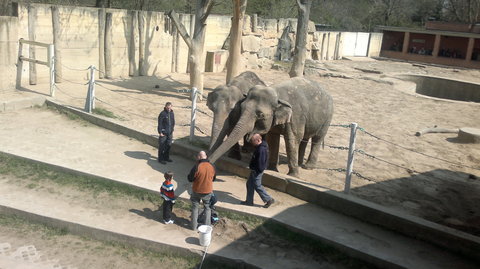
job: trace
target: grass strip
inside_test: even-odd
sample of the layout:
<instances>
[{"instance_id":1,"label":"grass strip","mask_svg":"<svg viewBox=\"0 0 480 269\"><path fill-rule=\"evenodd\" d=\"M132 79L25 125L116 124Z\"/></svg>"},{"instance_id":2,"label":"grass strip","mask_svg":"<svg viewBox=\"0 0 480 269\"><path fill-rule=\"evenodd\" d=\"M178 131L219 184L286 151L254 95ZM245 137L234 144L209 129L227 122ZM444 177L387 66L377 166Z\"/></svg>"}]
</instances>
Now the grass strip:
<instances>
[{"instance_id":1,"label":"grass strip","mask_svg":"<svg viewBox=\"0 0 480 269\"><path fill-rule=\"evenodd\" d=\"M150 191L134 188L126 184L104 180L94 177L79 175L62 171L52 170L49 166L42 164L29 162L28 160L12 157L0 152L0 174L9 174L19 178L31 180L34 181L27 186L35 187L34 183L44 180L49 180L59 185L68 185L76 187L83 191L91 191L95 195L102 193L107 193L114 197L122 199L126 196L143 201L148 201L156 205L160 205L163 201L158 193ZM264 219L250 215L246 215L226 210L219 209L220 217L229 219L235 222L243 222L255 230L261 232L266 231L270 234L303 251L320 256L329 261L342 264L348 268L375 268L370 265L357 259L352 258L316 239L291 230L283 225L273 221L265 221ZM191 211L191 203L178 200L174 208Z\"/></svg>"}]
</instances>

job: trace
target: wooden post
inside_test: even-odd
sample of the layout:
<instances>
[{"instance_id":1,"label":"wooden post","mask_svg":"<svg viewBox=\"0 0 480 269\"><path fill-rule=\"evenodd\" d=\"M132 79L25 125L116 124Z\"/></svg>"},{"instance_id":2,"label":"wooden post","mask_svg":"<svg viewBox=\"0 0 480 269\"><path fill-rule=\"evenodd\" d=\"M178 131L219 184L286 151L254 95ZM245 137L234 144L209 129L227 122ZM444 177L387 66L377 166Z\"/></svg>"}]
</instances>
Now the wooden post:
<instances>
[{"instance_id":1,"label":"wooden post","mask_svg":"<svg viewBox=\"0 0 480 269\"><path fill-rule=\"evenodd\" d=\"M192 102L191 117L190 134L189 141L192 142L194 138L195 125L196 113L197 92L197 88L193 87L191 93Z\"/></svg>"},{"instance_id":2,"label":"wooden post","mask_svg":"<svg viewBox=\"0 0 480 269\"><path fill-rule=\"evenodd\" d=\"M36 10L34 6L29 5L28 10L28 36L30 41L35 41L36 39L35 31L36 27ZM37 79L36 64L32 62L29 62L29 81L30 85L36 85L37 83ZM29 58L34 59L36 59L35 54L35 46L29 45Z\"/></svg>"},{"instance_id":3,"label":"wooden post","mask_svg":"<svg viewBox=\"0 0 480 269\"><path fill-rule=\"evenodd\" d=\"M144 76L145 74L144 66L145 44L145 12L143 11L139 11L138 14L138 19L139 39L139 76Z\"/></svg>"},{"instance_id":4,"label":"wooden post","mask_svg":"<svg viewBox=\"0 0 480 269\"><path fill-rule=\"evenodd\" d=\"M440 50L441 35L440 34L436 34L435 37L433 50L432 55L435 58L437 58Z\"/></svg>"},{"instance_id":5,"label":"wooden post","mask_svg":"<svg viewBox=\"0 0 480 269\"><path fill-rule=\"evenodd\" d=\"M472 60L473 49L474 49L475 38L471 37L470 37L468 41L467 48L466 56L465 60L468 62Z\"/></svg>"},{"instance_id":6,"label":"wooden post","mask_svg":"<svg viewBox=\"0 0 480 269\"><path fill-rule=\"evenodd\" d=\"M408 47L410 40L410 32L405 32L403 43L402 52L402 54L404 54L408 53Z\"/></svg>"},{"instance_id":7,"label":"wooden post","mask_svg":"<svg viewBox=\"0 0 480 269\"><path fill-rule=\"evenodd\" d=\"M55 62L56 66L55 71L55 83L61 83L62 75L63 74L62 69L62 62L60 42L60 28L59 11L57 6L52 6L51 8L52 16L53 38L53 43L55 50L54 55L55 53Z\"/></svg>"},{"instance_id":8,"label":"wooden post","mask_svg":"<svg viewBox=\"0 0 480 269\"><path fill-rule=\"evenodd\" d=\"M20 41L23 39L20 39L19 44L17 64L17 68L16 85L16 89L20 89L21 88L21 84L23 69L23 62L21 59L22 54L23 50L23 43Z\"/></svg>"},{"instance_id":9,"label":"wooden post","mask_svg":"<svg viewBox=\"0 0 480 269\"><path fill-rule=\"evenodd\" d=\"M353 169L354 155L355 147L356 133L358 124L357 123L353 123L349 126L351 127L350 141L348 155L347 167L344 193L348 194L350 190L351 181L351 177Z\"/></svg>"},{"instance_id":10,"label":"wooden post","mask_svg":"<svg viewBox=\"0 0 480 269\"><path fill-rule=\"evenodd\" d=\"M99 47L99 78L104 78L105 70L105 37L105 28L106 16L106 12L104 8L100 8L98 12L98 23L99 27L98 31Z\"/></svg>"},{"instance_id":11,"label":"wooden post","mask_svg":"<svg viewBox=\"0 0 480 269\"><path fill-rule=\"evenodd\" d=\"M47 54L48 60L47 58L50 74L50 93L51 97L55 97L55 70L55 49L53 43L52 45L48 45L48 50Z\"/></svg>"},{"instance_id":12,"label":"wooden post","mask_svg":"<svg viewBox=\"0 0 480 269\"><path fill-rule=\"evenodd\" d=\"M257 23L258 17L256 13L254 15L253 13L252 24L252 32L255 32L253 33L257 32Z\"/></svg>"},{"instance_id":13,"label":"wooden post","mask_svg":"<svg viewBox=\"0 0 480 269\"><path fill-rule=\"evenodd\" d=\"M105 77L109 79L112 78L112 60L111 56L112 52L112 13L106 13L105 34L105 45L104 43L105 51Z\"/></svg>"},{"instance_id":14,"label":"wooden post","mask_svg":"<svg viewBox=\"0 0 480 269\"><path fill-rule=\"evenodd\" d=\"M138 17L137 11L129 11L131 22L130 28L130 32L129 53L128 52L129 60L129 76L135 76L136 70L135 53L136 45L136 41L135 43L136 38L135 33L136 35L137 21L137 15Z\"/></svg>"}]
</instances>

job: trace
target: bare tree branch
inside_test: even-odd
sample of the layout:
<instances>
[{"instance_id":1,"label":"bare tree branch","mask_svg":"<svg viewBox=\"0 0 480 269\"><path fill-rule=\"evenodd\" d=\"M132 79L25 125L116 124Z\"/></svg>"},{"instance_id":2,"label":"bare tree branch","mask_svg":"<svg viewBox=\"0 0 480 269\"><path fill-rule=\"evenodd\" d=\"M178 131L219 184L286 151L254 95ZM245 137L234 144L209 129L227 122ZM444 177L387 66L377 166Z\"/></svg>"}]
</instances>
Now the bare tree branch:
<instances>
[{"instance_id":1,"label":"bare tree branch","mask_svg":"<svg viewBox=\"0 0 480 269\"><path fill-rule=\"evenodd\" d=\"M181 23L177 14L174 10L171 10L167 15L169 16L174 23L177 29L185 42L189 48L192 48L192 40L185 28L185 26Z\"/></svg>"}]
</instances>

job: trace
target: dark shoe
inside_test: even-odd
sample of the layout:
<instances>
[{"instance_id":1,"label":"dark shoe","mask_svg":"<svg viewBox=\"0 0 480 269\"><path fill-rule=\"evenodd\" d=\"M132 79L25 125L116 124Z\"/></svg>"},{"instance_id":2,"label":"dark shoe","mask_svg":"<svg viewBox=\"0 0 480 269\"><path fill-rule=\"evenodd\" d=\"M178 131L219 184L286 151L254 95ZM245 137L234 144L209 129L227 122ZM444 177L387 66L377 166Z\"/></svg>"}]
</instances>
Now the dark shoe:
<instances>
[{"instance_id":1,"label":"dark shoe","mask_svg":"<svg viewBox=\"0 0 480 269\"><path fill-rule=\"evenodd\" d=\"M247 203L247 201L241 201L240 204L242 205L253 206L253 203Z\"/></svg>"},{"instance_id":2,"label":"dark shoe","mask_svg":"<svg viewBox=\"0 0 480 269\"><path fill-rule=\"evenodd\" d=\"M159 163L164 164L166 164L166 161L161 160L160 162L159 160Z\"/></svg>"},{"instance_id":3,"label":"dark shoe","mask_svg":"<svg viewBox=\"0 0 480 269\"><path fill-rule=\"evenodd\" d=\"M173 162L173 160L169 159L167 159L166 162Z\"/></svg>"},{"instance_id":4,"label":"dark shoe","mask_svg":"<svg viewBox=\"0 0 480 269\"><path fill-rule=\"evenodd\" d=\"M263 207L265 208L269 208L275 201L273 198L268 201L266 203Z\"/></svg>"}]
</instances>

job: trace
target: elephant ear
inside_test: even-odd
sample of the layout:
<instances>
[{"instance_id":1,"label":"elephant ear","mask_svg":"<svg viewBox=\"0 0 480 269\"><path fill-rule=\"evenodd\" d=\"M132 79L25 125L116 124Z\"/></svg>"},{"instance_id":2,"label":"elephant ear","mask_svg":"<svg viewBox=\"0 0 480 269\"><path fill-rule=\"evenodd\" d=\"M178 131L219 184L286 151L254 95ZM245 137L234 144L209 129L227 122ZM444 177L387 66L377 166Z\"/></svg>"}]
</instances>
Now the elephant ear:
<instances>
[{"instance_id":1,"label":"elephant ear","mask_svg":"<svg viewBox=\"0 0 480 269\"><path fill-rule=\"evenodd\" d=\"M278 105L274 113L273 127L274 126L284 124L288 122L290 122L292 114L292 106L287 102L283 100L279 99L278 101Z\"/></svg>"}]
</instances>

